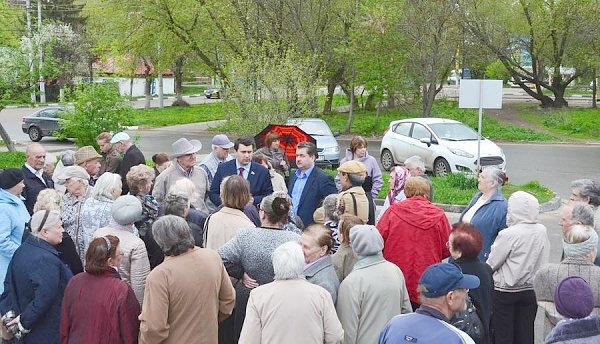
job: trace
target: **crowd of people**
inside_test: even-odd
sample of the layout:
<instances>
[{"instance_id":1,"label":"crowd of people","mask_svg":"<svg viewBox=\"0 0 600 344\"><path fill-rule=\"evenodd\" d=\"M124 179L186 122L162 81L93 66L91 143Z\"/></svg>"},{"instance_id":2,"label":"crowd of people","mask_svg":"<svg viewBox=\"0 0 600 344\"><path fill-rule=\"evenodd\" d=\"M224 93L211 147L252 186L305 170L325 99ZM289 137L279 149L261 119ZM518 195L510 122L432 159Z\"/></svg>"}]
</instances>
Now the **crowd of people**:
<instances>
[{"instance_id":1,"label":"crowd of people","mask_svg":"<svg viewBox=\"0 0 600 344\"><path fill-rule=\"evenodd\" d=\"M0 305L2 337L5 342L30 343L390 343L534 343L534 320L539 306L544 310L544 335L547 343L575 340L585 344L600 337L600 249L597 231L600 221L600 183L587 179L573 181L571 200L560 209L564 257L559 264L549 264L550 246L547 230L538 220L540 205L533 195L519 190L506 199L501 189L507 178L501 170L488 166L478 176L478 191L453 226L443 211L431 202L434 191L421 158L414 156L391 170L390 189L378 214L375 200L384 182L376 160L367 153L368 141L354 136L334 178L316 166L317 150L313 142L299 142L295 161L290 161L279 147L281 139L275 131L267 134L264 147L257 150L253 138L242 137L232 142L224 133L213 136L211 150L202 161L196 160L203 144L183 137L172 143L171 152L153 155L153 169L127 133L97 135L98 152L92 145L63 153L55 166L40 143L28 145L23 167L0 172L0 191Z\"/></svg>"}]
</instances>

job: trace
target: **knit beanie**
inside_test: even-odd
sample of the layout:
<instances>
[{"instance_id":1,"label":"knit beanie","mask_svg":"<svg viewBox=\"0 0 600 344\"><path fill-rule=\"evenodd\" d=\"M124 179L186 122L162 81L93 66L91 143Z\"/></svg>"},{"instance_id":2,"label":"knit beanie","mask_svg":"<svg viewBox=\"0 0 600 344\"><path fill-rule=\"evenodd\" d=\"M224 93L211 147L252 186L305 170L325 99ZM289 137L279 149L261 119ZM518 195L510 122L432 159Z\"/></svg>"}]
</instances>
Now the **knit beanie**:
<instances>
[{"instance_id":1,"label":"knit beanie","mask_svg":"<svg viewBox=\"0 0 600 344\"><path fill-rule=\"evenodd\" d=\"M23 174L20 169L13 168L9 168L0 173L0 188L5 190L9 189L13 187L19 183L24 180Z\"/></svg>"},{"instance_id":2,"label":"knit beanie","mask_svg":"<svg viewBox=\"0 0 600 344\"><path fill-rule=\"evenodd\" d=\"M383 250L384 244L383 239L376 227L371 225L356 225L350 229L350 239L352 250L359 256L366 256L379 254Z\"/></svg>"},{"instance_id":3,"label":"knit beanie","mask_svg":"<svg viewBox=\"0 0 600 344\"><path fill-rule=\"evenodd\" d=\"M594 296L591 288L587 282L583 278L576 276L570 276L562 280L555 289L554 298L556 309L562 315L567 318L577 319L586 317L591 314L594 306Z\"/></svg>"},{"instance_id":4,"label":"knit beanie","mask_svg":"<svg viewBox=\"0 0 600 344\"><path fill-rule=\"evenodd\" d=\"M135 196L129 195L121 196L115 200L111 208L111 214L115 222L121 225L129 225L139 220L142 214L142 207L141 203Z\"/></svg>"}]
</instances>

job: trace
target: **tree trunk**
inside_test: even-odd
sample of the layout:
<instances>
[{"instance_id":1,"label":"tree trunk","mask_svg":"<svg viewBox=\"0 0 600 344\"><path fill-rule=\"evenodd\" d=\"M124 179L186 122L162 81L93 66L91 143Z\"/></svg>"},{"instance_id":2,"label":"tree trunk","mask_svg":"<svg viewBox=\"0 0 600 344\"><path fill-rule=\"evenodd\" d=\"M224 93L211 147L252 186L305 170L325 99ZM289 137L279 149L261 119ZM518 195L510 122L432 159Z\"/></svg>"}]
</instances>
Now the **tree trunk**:
<instances>
[{"instance_id":1,"label":"tree trunk","mask_svg":"<svg viewBox=\"0 0 600 344\"><path fill-rule=\"evenodd\" d=\"M423 86L423 90L422 111L422 117L430 117L433 104L435 97L435 84L429 84Z\"/></svg>"},{"instance_id":2,"label":"tree trunk","mask_svg":"<svg viewBox=\"0 0 600 344\"><path fill-rule=\"evenodd\" d=\"M352 108L356 107L356 101L354 91L354 89L346 84L345 83L341 83L340 86L342 90L350 101L351 107Z\"/></svg>"},{"instance_id":3,"label":"tree trunk","mask_svg":"<svg viewBox=\"0 0 600 344\"><path fill-rule=\"evenodd\" d=\"M152 72L151 67L147 60L143 57L142 59L144 66L145 88L144 92L145 94L145 102L144 107L145 109L149 109L151 104L151 102L150 104L152 98L151 91L152 82L153 80L151 72Z\"/></svg>"},{"instance_id":4,"label":"tree trunk","mask_svg":"<svg viewBox=\"0 0 600 344\"><path fill-rule=\"evenodd\" d=\"M387 107L390 108L394 108L396 107L396 103L395 94L390 90L388 90L388 96Z\"/></svg>"},{"instance_id":5,"label":"tree trunk","mask_svg":"<svg viewBox=\"0 0 600 344\"><path fill-rule=\"evenodd\" d=\"M11 139L9 135L5 130L2 124L0 122L0 136L4 142L10 152L15 152L16 150ZM1 112L1 107L0 110Z\"/></svg>"},{"instance_id":6,"label":"tree trunk","mask_svg":"<svg viewBox=\"0 0 600 344\"><path fill-rule=\"evenodd\" d=\"M593 71L592 90L592 108L597 108L597 77L596 70L594 67Z\"/></svg>"},{"instance_id":7,"label":"tree trunk","mask_svg":"<svg viewBox=\"0 0 600 344\"><path fill-rule=\"evenodd\" d=\"M353 112L354 106L350 106L350 109L347 122L344 131L345 134L349 134L353 120ZM349 91L350 91L350 103L353 104L355 103L354 94L354 86L352 83L352 86ZM344 88L342 85L342 89Z\"/></svg>"},{"instance_id":8,"label":"tree trunk","mask_svg":"<svg viewBox=\"0 0 600 344\"><path fill-rule=\"evenodd\" d=\"M326 98L324 106L323 111L324 114L328 114L332 112L332 106L335 89L337 85L336 84L335 80L332 79L334 78L329 78L328 81Z\"/></svg>"},{"instance_id":9,"label":"tree trunk","mask_svg":"<svg viewBox=\"0 0 600 344\"><path fill-rule=\"evenodd\" d=\"M364 106L365 110L375 110L375 95L373 94L369 94L366 101Z\"/></svg>"},{"instance_id":10,"label":"tree trunk","mask_svg":"<svg viewBox=\"0 0 600 344\"><path fill-rule=\"evenodd\" d=\"M175 87L176 98L175 102L173 102L172 106L189 106L189 103L183 100L183 68L185 60L183 56L177 59L174 66L173 70Z\"/></svg>"}]
</instances>

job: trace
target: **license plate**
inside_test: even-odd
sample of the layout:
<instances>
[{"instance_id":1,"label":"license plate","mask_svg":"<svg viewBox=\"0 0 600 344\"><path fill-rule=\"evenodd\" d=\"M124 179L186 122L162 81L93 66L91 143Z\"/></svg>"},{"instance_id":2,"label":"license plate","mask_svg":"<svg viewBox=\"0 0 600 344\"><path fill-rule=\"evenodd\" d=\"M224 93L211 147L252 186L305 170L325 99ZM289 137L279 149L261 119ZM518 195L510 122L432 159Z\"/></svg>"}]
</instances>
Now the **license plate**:
<instances>
[{"instance_id":1,"label":"license plate","mask_svg":"<svg viewBox=\"0 0 600 344\"><path fill-rule=\"evenodd\" d=\"M324 156L318 156L316 160L319 161L324 161Z\"/></svg>"}]
</instances>

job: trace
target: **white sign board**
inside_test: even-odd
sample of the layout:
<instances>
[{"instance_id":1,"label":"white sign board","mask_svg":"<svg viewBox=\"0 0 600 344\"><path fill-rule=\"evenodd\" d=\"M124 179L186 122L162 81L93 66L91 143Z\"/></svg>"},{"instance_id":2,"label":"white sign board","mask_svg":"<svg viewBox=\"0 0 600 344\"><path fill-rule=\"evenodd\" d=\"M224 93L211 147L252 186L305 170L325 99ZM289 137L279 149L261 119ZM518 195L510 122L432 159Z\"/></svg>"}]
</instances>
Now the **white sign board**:
<instances>
[{"instance_id":1,"label":"white sign board","mask_svg":"<svg viewBox=\"0 0 600 344\"><path fill-rule=\"evenodd\" d=\"M502 80L489 80L467 79L462 79L459 88L459 108L467 108L500 109L502 108L503 84Z\"/></svg>"}]
</instances>

